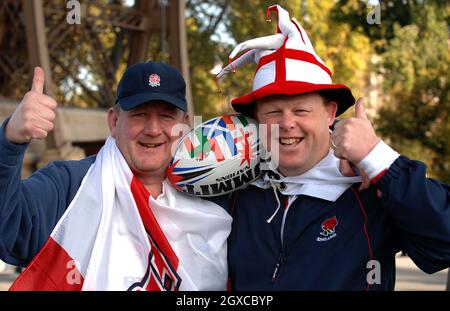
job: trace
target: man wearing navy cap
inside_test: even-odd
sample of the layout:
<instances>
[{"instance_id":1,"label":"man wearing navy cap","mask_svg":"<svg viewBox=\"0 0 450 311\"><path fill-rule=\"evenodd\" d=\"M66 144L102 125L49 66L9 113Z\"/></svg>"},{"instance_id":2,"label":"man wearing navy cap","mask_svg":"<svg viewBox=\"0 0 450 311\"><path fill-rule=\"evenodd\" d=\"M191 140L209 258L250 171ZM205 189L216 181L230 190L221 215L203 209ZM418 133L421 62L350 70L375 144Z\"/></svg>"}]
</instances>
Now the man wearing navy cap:
<instances>
[{"instance_id":1,"label":"man wearing navy cap","mask_svg":"<svg viewBox=\"0 0 450 311\"><path fill-rule=\"evenodd\" d=\"M44 74L41 68L35 68L32 89L25 96L11 117L2 123L0 134L0 259L13 265L28 266L12 286L11 290L225 290L227 277L226 240L231 229L231 217L220 207L214 203L188 196L175 190L165 181L167 168L171 158L171 146L181 134L175 131L175 126L188 123L187 106L185 96L185 83L179 72L170 66L156 62L134 64L126 70L118 86L116 105L108 111L108 123L111 134L98 154L79 161L55 161L21 182L20 175L24 153L31 139L43 139L52 128L57 105L56 101L43 93Z\"/></svg>"},{"instance_id":2,"label":"man wearing navy cap","mask_svg":"<svg viewBox=\"0 0 450 311\"><path fill-rule=\"evenodd\" d=\"M155 199L162 191L162 182L165 177L165 171L171 161L171 145L180 137L172 134L172 128L177 124L188 124L187 104L185 97L185 83L183 78L173 67L160 63L152 62L152 63L132 65L125 72L118 86L117 97L117 103L114 108L108 111L108 123L111 130L111 134L115 139L122 154L133 172L141 177L143 182L148 180L146 186ZM147 105L141 103L152 103Z\"/></svg>"}]
</instances>

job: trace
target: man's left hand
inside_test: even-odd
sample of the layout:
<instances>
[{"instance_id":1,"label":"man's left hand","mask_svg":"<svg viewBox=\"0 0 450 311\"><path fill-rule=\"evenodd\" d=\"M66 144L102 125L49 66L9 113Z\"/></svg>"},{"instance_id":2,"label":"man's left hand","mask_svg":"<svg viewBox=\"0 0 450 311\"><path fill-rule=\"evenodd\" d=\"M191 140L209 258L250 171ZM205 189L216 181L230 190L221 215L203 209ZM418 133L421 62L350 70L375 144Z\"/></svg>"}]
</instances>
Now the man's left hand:
<instances>
[{"instance_id":1,"label":"man's left hand","mask_svg":"<svg viewBox=\"0 0 450 311\"><path fill-rule=\"evenodd\" d=\"M373 127L366 114L364 104L364 100L361 96L357 101L355 105L355 117L344 119L338 122L335 126L334 130L331 135L332 144L334 151L334 155L339 158L346 160L356 165L369 154L372 149L376 146L380 139L375 133Z\"/></svg>"}]
</instances>

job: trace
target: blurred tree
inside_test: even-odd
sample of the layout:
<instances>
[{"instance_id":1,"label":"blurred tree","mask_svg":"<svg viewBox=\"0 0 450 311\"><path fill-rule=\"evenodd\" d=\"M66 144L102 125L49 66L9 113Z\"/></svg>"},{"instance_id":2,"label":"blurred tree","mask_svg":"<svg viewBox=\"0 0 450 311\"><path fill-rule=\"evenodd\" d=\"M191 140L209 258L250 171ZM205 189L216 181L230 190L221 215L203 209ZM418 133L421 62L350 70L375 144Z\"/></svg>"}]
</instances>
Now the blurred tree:
<instances>
[{"instance_id":1,"label":"blurred tree","mask_svg":"<svg viewBox=\"0 0 450 311\"><path fill-rule=\"evenodd\" d=\"M114 102L117 82L125 69L129 50L129 33L125 30L114 25L105 19L101 17L106 5L111 5L125 9L130 8L123 0L101 0L89 3L85 2L86 11L80 24L67 24L66 19L67 9L65 0L53 0L47 3L46 11L46 25L48 29L48 39L51 45L58 47L49 52L52 65L53 80L59 82L55 90L55 95L59 103L65 106L75 106L85 108L110 107ZM138 1L132 6L137 7Z\"/></svg>"},{"instance_id":2,"label":"blurred tree","mask_svg":"<svg viewBox=\"0 0 450 311\"><path fill-rule=\"evenodd\" d=\"M201 114L205 119L231 110L229 103L231 99L251 91L251 82L256 66L246 66L221 82L222 95L217 94L217 88L214 83L214 76L210 71L217 64L224 65L228 63L228 56L237 43L250 39L276 33L276 20L274 15L272 23L266 23L266 10L268 6L272 5L274 1L256 0L241 1L221 0L191 0L186 2L187 16L188 40L190 57L191 79L196 114ZM368 39L363 33L353 33L350 25L334 20L331 15L336 4L332 1L293 0L277 2L290 12L292 17L296 17L306 30L318 53L335 74L333 78L334 82L346 84L353 88L356 94L363 94L367 84L369 71L370 57L373 52Z\"/></svg>"},{"instance_id":3,"label":"blurred tree","mask_svg":"<svg viewBox=\"0 0 450 311\"><path fill-rule=\"evenodd\" d=\"M407 26L394 25L393 37L382 56L383 85L388 104L382 107L376 122L379 132L385 137L390 139L393 147L400 152L413 158L424 160L429 166L429 175L450 183L450 116L449 89L449 68L450 60L448 30L448 15L442 14L442 9L438 3L428 3L411 10L411 24Z\"/></svg>"},{"instance_id":4,"label":"blurred tree","mask_svg":"<svg viewBox=\"0 0 450 311\"><path fill-rule=\"evenodd\" d=\"M333 73L333 82L345 84L351 88L355 96L367 96L366 91L369 79L371 61L371 57L374 52L369 40L365 34L353 30L349 24L341 22L339 18L339 12L334 8L340 3L333 1L323 1L307 0L301 2L300 8L297 14L301 23L308 34L318 55L322 57L325 62L331 69ZM347 115L355 113L352 111L348 111ZM346 13L343 10L341 14Z\"/></svg>"},{"instance_id":5,"label":"blurred tree","mask_svg":"<svg viewBox=\"0 0 450 311\"><path fill-rule=\"evenodd\" d=\"M220 99L216 92L217 90L214 83L214 75L210 72L215 65L223 47L223 43L219 42L217 38L218 33L225 31L223 28L227 17L230 5L230 0L190 0L186 2L186 14L187 18L186 22L188 39L189 60L191 79L191 84L195 113L204 117L209 118L218 114L222 113L219 103Z\"/></svg>"},{"instance_id":6,"label":"blurred tree","mask_svg":"<svg viewBox=\"0 0 450 311\"><path fill-rule=\"evenodd\" d=\"M338 0L333 8L332 17L335 21L348 24L351 28L353 32L358 32L363 34L369 38L375 46L377 52L383 52L390 40L394 38L395 34L394 28L396 24L402 27L414 23L417 11L424 7L431 5L439 8L437 13L443 18L449 18L446 12L448 9L448 0L435 0L433 1L419 0ZM370 19L378 16L380 21L370 20Z\"/></svg>"}]
</instances>

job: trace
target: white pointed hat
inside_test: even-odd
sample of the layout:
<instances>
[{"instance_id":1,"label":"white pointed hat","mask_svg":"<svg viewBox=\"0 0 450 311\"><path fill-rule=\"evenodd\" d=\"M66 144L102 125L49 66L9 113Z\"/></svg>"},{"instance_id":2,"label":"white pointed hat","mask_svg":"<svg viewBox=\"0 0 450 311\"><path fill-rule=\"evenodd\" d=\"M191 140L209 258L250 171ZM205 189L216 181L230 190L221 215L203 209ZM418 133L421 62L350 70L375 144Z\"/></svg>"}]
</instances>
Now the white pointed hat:
<instances>
[{"instance_id":1,"label":"white pointed hat","mask_svg":"<svg viewBox=\"0 0 450 311\"><path fill-rule=\"evenodd\" d=\"M253 62L258 63L253 80L252 92L232 100L232 106L238 112L251 115L253 111L253 105L256 101L271 95L296 95L319 91L328 98L338 103L337 115L341 114L356 101L347 85L333 84L331 71L316 53L305 31L295 19L290 19L288 12L278 5L272 5L267 10L267 15L270 19L270 12L275 11L278 15L278 34L249 40L237 45L230 55L230 63L215 77L218 79L240 67ZM246 52L235 58L242 50Z\"/></svg>"}]
</instances>

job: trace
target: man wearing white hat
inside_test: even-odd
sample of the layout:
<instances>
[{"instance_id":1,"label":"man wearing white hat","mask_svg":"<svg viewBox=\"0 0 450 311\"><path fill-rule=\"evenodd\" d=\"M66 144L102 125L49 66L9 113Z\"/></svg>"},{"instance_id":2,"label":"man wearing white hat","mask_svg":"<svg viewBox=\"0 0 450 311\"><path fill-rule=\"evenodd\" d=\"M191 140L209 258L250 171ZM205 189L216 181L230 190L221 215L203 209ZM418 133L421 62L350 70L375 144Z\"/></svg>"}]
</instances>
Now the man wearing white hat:
<instances>
[{"instance_id":1,"label":"man wearing white hat","mask_svg":"<svg viewBox=\"0 0 450 311\"><path fill-rule=\"evenodd\" d=\"M272 159L277 158L279 164L269 163L270 169L259 179L245 189L235 193L232 210L233 228L229 240L228 256L231 288L237 290L393 290L395 282L395 254L401 250L406 251L417 265L426 272L433 273L450 266L450 186L426 178L426 165L399 155L378 137L366 116L362 97L355 103L355 117L339 121L330 135L330 129L337 117L354 104L355 99L347 86L332 83L331 72L316 53L303 28L280 6L274 5L267 10L278 12L278 34L252 40L239 44L233 52L231 58L244 50L250 50L233 61L218 74L218 78L250 62L257 62L252 92L233 100L232 105L236 111L255 117L259 123L278 126L278 130L269 131L267 141L279 144L279 154L271 154ZM339 170L341 160L345 160L367 173L371 181L370 189L359 191L361 177L344 177ZM273 146L269 143L265 146L269 154Z\"/></svg>"}]
</instances>

